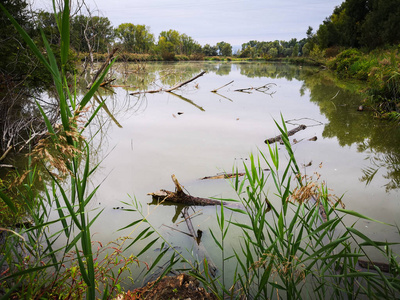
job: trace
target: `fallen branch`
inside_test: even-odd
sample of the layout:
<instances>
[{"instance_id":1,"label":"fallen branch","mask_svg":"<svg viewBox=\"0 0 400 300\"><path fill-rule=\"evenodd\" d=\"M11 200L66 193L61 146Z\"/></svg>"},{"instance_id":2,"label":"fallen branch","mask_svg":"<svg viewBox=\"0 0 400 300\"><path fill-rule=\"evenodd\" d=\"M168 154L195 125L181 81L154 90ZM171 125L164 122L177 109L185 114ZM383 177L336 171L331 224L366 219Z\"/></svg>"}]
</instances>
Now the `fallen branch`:
<instances>
[{"instance_id":1,"label":"fallen branch","mask_svg":"<svg viewBox=\"0 0 400 300\"><path fill-rule=\"evenodd\" d=\"M224 87L233 83L234 81L233 79L232 81L218 88L211 91L211 92L215 93L220 89Z\"/></svg>"},{"instance_id":2,"label":"fallen branch","mask_svg":"<svg viewBox=\"0 0 400 300\"><path fill-rule=\"evenodd\" d=\"M111 78L113 79L106 80L99 85L102 87L103 87L110 84L112 82L116 80L116 78Z\"/></svg>"},{"instance_id":3,"label":"fallen branch","mask_svg":"<svg viewBox=\"0 0 400 300\"><path fill-rule=\"evenodd\" d=\"M101 67L97 72L93 78L91 83L87 86L87 89L90 89L98 77L104 69L107 66L114 55L118 50L118 48L116 48L112 50L112 51L108 56L106 60Z\"/></svg>"},{"instance_id":4,"label":"fallen branch","mask_svg":"<svg viewBox=\"0 0 400 300\"><path fill-rule=\"evenodd\" d=\"M178 84L171 88L165 90L166 92L170 92L183 86L191 82L200 77L206 73L207 72L203 71L194 77L188 80Z\"/></svg>"},{"instance_id":5,"label":"fallen branch","mask_svg":"<svg viewBox=\"0 0 400 300\"><path fill-rule=\"evenodd\" d=\"M185 193L182 188L175 176L176 175L171 175L172 179L175 185L175 192L165 190L161 190L157 192L147 194L152 196L154 200L156 200L160 202L165 201L172 203L188 205L203 206L216 205L220 205L221 203L220 201L209 199L208 198L194 197Z\"/></svg>"},{"instance_id":6,"label":"fallen branch","mask_svg":"<svg viewBox=\"0 0 400 300\"><path fill-rule=\"evenodd\" d=\"M180 83L176 85L171 88L166 89L162 88L155 90L141 91L130 93L130 95L144 94L147 93L156 93L164 91L167 92L171 92L191 82L200 77L206 73L207 72L203 71L202 72L190 79Z\"/></svg>"},{"instance_id":7,"label":"fallen branch","mask_svg":"<svg viewBox=\"0 0 400 300\"><path fill-rule=\"evenodd\" d=\"M287 135L290 136L291 136L298 132L307 128L307 126L305 125L299 125L299 126L287 132ZM265 140L265 143L270 144L272 144L276 142L283 142L282 139L282 135L278 135L278 136Z\"/></svg>"},{"instance_id":8,"label":"fallen branch","mask_svg":"<svg viewBox=\"0 0 400 300\"><path fill-rule=\"evenodd\" d=\"M17 167L13 166L14 165L4 164L0 164L0 168L8 168L17 169Z\"/></svg>"},{"instance_id":9,"label":"fallen branch","mask_svg":"<svg viewBox=\"0 0 400 300\"><path fill-rule=\"evenodd\" d=\"M3 154L0 158L0 160L1 162L4 158L5 160L5 158L9 152L10 152L13 147L10 145Z\"/></svg>"},{"instance_id":10,"label":"fallen branch","mask_svg":"<svg viewBox=\"0 0 400 300\"><path fill-rule=\"evenodd\" d=\"M222 173L224 174L220 174L212 176L206 176L202 178L200 178L200 180L215 179L226 179L233 178L237 176L240 177L245 175L245 173Z\"/></svg>"},{"instance_id":11,"label":"fallen branch","mask_svg":"<svg viewBox=\"0 0 400 300\"><path fill-rule=\"evenodd\" d=\"M273 83L268 83L266 84L258 87L254 87L239 89L233 90L239 92L251 93L251 91L255 90L259 92L266 93L270 95L274 94L276 92L268 93L266 92L270 90L270 86L273 85L277 85Z\"/></svg>"},{"instance_id":12,"label":"fallen branch","mask_svg":"<svg viewBox=\"0 0 400 300\"><path fill-rule=\"evenodd\" d=\"M132 95L142 94L151 93L157 93L163 91L163 89L161 88L157 90L140 91L134 92L129 94Z\"/></svg>"}]
</instances>

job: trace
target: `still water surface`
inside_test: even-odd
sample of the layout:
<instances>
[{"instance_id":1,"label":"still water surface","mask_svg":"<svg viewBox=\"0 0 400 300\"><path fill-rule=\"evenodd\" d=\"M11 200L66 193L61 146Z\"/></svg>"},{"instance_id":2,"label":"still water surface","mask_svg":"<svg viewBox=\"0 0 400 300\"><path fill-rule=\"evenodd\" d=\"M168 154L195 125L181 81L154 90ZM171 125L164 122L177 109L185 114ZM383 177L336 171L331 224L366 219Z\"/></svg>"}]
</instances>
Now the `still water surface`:
<instances>
[{"instance_id":1,"label":"still water surface","mask_svg":"<svg viewBox=\"0 0 400 300\"><path fill-rule=\"evenodd\" d=\"M102 110L92 131L100 130L94 141L93 162L101 161L100 168L92 179L93 186L102 183L92 206L106 209L92 228L96 240L109 241L121 236L131 234L130 230L116 232L139 217L133 213L114 208L125 206L121 201L130 202L133 197L143 204L144 211L150 211L149 221L178 248L191 249L192 239L163 225L171 226L187 232L181 216L175 216L176 206L146 206L152 199L146 194L162 189L175 190L171 177L173 173L191 195L202 197L235 197L234 191L227 180L199 180L203 177L231 171L234 166L240 171L251 153L257 155L258 151L268 152L264 141L279 134L274 119L279 121L282 113L289 130L301 124L308 125L307 129L297 133L289 139L299 141L292 146L304 174L312 175L317 171L335 195L342 196L347 208L388 223L397 223L400 210L400 130L393 125L373 118L373 112L356 110L363 100L354 92L363 87L333 80L327 71L284 64L197 62L168 64L150 63L143 65L144 70L138 70L138 65L117 65L114 69L115 85L136 87L140 90L153 90L163 87L168 87L190 78L204 70L206 74L176 91L132 96L136 88L115 87L110 91L103 91L102 99L106 99L107 109L115 119L111 119L106 111ZM211 254L215 248L207 228L216 226L215 207L201 207L190 211L202 213L192 220L195 228L203 231L203 242ZM356 227L376 239L398 241L396 230L361 220ZM234 90L262 86L269 83L270 90L264 93L252 89L247 93ZM234 82L215 93L210 92L232 81ZM279 145L281 156L285 158L284 147ZM317 137L317 141L307 141L313 137ZM218 260L219 254L215 254L214 260ZM239 241L231 240L233 245Z\"/></svg>"}]
</instances>

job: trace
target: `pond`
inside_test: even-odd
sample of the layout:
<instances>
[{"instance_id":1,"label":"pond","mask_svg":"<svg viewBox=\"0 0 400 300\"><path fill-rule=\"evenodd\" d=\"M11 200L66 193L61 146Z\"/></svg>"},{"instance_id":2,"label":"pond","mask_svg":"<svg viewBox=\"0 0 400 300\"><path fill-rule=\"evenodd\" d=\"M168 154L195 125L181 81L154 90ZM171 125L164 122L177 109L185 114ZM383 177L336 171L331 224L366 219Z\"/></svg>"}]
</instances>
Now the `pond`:
<instances>
[{"instance_id":1,"label":"pond","mask_svg":"<svg viewBox=\"0 0 400 300\"><path fill-rule=\"evenodd\" d=\"M307 128L290 137L297 160L304 174L316 177L316 171L335 195L342 196L347 209L357 211L372 218L389 223L397 222L400 211L400 129L391 123L375 119L373 111L357 111L363 100L355 91L362 88L356 84L337 81L328 72L317 68L296 66L282 63L184 62L176 63L117 64L113 69L114 87L102 91L101 99L105 99L106 109L101 110L90 130L98 133L93 141L93 163L102 162L92 180L93 186L101 184L96 197L92 202L92 208L104 208L103 212L92 228L94 240L111 241L123 235L135 234L131 229L117 231L137 219L138 215L120 208L130 208L120 201L131 202L134 198L141 204L152 225L175 246L190 251L194 240L177 230L187 232L186 226L176 206L147 206L152 201L148 194L162 189L173 191L174 185L170 177L173 173L189 194L197 197L236 198L234 190L227 179L200 180L204 177L232 171L233 166L241 173L250 154L258 155L260 151L267 154L268 148L264 141L280 133L273 120L280 122L281 114L287 123L288 131L303 123ZM197 207L189 212L197 216L192 220L195 228L203 231L203 241L210 254L216 249L208 229L216 227L215 207ZM397 230L362 220L355 226L373 239L398 241ZM204 75L171 93L164 92L129 95L136 90L154 90L188 80L202 71L207 71ZM284 146L278 145L281 156L285 158ZM129 250L133 253L142 247L141 243ZM261 91L254 89L266 85L270 89ZM150 252L144 259L153 260ZM212 257L218 262L219 253ZM239 242L232 238L231 245ZM242 92L234 90L252 88ZM222 87L215 93L210 91Z\"/></svg>"}]
</instances>

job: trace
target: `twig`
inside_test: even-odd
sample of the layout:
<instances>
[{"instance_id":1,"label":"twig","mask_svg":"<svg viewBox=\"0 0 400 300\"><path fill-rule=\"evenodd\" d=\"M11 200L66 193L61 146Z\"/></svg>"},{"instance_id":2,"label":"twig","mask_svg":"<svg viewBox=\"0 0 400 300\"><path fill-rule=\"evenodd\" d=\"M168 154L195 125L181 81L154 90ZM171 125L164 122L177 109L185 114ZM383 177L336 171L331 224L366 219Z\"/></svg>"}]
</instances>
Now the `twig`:
<instances>
[{"instance_id":1,"label":"twig","mask_svg":"<svg viewBox=\"0 0 400 300\"><path fill-rule=\"evenodd\" d=\"M11 150L12 149L12 145L10 145L3 154L0 158L0 161L2 161L7 155Z\"/></svg>"},{"instance_id":2,"label":"twig","mask_svg":"<svg viewBox=\"0 0 400 300\"><path fill-rule=\"evenodd\" d=\"M218 88L211 91L211 92L215 93L220 89L224 87L233 83L234 81L233 79L232 81Z\"/></svg>"}]
</instances>

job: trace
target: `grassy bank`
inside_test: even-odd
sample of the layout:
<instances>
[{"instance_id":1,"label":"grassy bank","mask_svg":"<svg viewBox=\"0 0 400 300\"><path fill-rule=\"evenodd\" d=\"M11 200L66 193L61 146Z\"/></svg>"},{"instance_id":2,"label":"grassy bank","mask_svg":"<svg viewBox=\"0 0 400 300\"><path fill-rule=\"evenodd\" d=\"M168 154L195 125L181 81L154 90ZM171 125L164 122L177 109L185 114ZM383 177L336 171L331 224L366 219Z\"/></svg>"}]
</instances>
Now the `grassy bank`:
<instances>
[{"instance_id":1,"label":"grassy bank","mask_svg":"<svg viewBox=\"0 0 400 300\"><path fill-rule=\"evenodd\" d=\"M335 71L338 77L356 79L367 82L368 87L365 92L368 97L367 103L376 110L378 117L400 119L400 56L399 47L388 49L389 50L377 49L373 51L364 53L356 49L348 49L343 51L336 56L327 60L326 64L331 70Z\"/></svg>"}]
</instances>

